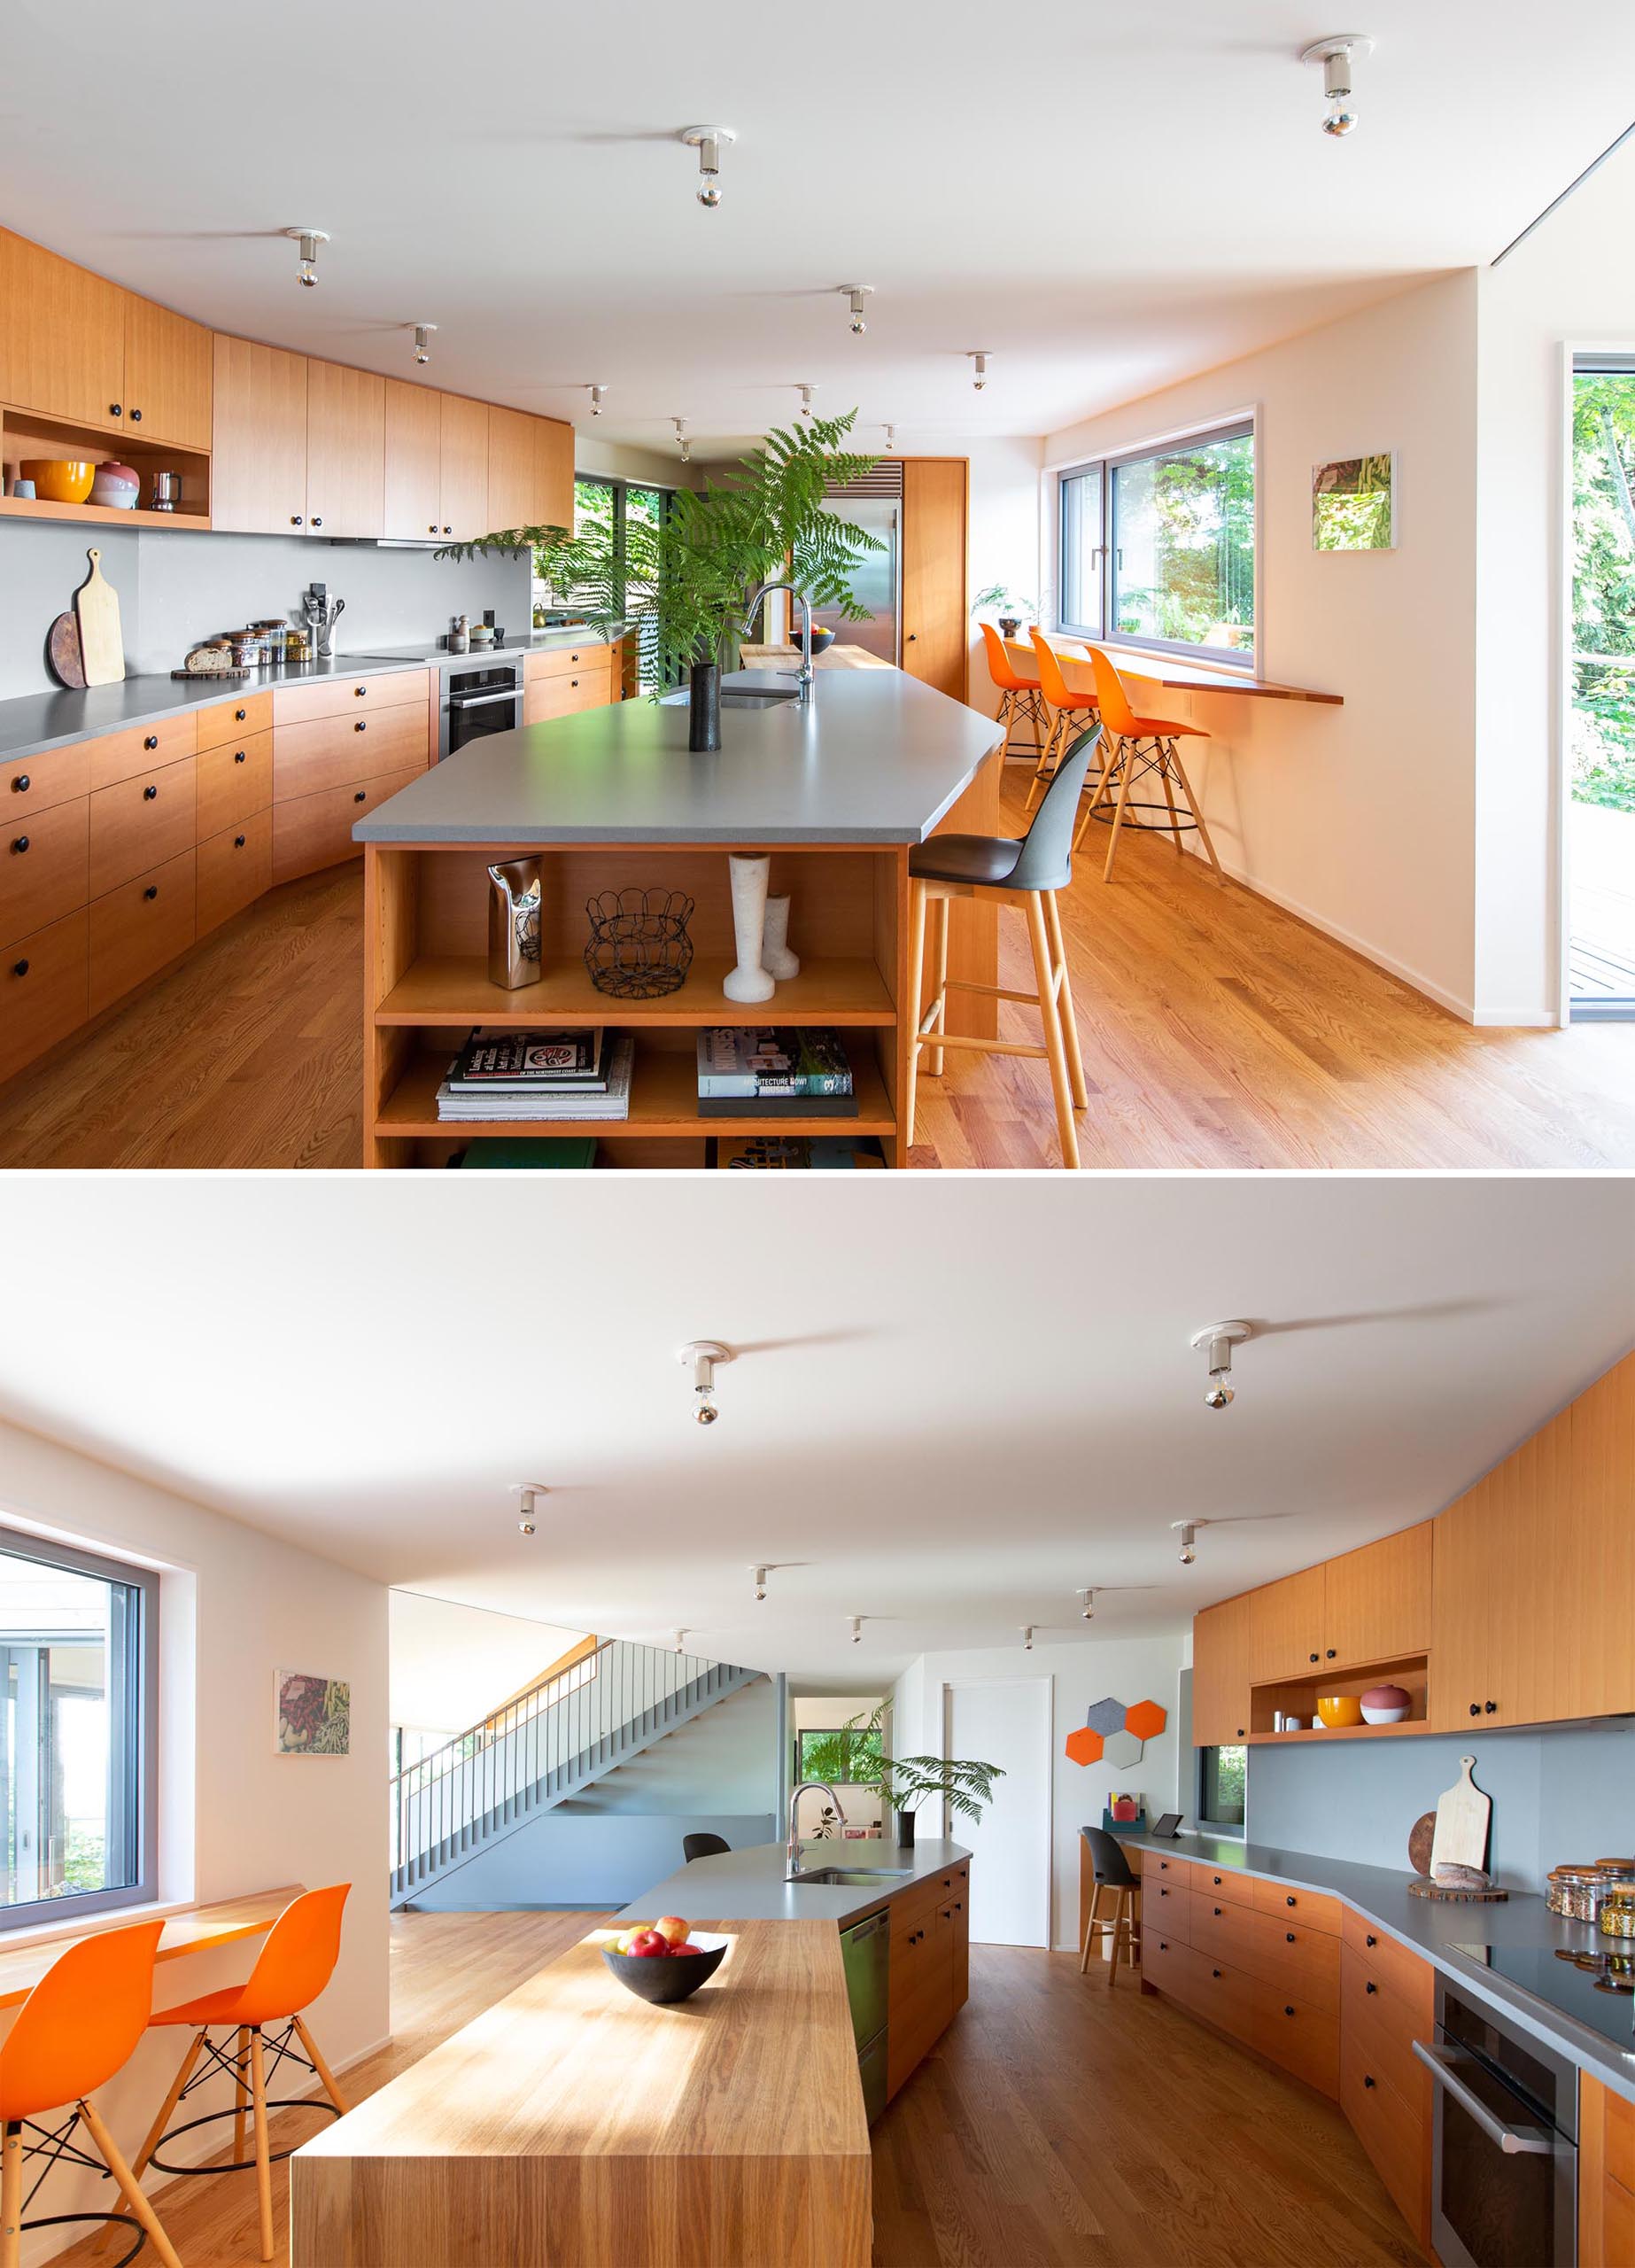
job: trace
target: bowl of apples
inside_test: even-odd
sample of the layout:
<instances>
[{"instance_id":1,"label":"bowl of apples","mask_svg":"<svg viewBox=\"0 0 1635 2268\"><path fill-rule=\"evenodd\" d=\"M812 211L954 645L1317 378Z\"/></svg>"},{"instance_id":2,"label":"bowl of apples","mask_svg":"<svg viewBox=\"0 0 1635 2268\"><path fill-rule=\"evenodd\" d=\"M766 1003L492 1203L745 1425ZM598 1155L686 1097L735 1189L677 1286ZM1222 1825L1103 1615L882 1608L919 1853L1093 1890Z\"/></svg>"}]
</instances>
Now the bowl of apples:
<instances>
[{"instance_id":1,"label":"bowl of apples","mask_svg":"<svg viewBox=\"0 0 1635 2268\"><path fill-rule=\"evenodd\" d=\"M651 1924L638 1924L623 1931L601 1948L604 1961L622 1984L644 2001L656 2005L672 2005L686 2000L712 1976L724 1957L729 1940L724 1936L690 1934L688 1923L679 1916L665 1915Z\"/></svg>"}]
</instances>

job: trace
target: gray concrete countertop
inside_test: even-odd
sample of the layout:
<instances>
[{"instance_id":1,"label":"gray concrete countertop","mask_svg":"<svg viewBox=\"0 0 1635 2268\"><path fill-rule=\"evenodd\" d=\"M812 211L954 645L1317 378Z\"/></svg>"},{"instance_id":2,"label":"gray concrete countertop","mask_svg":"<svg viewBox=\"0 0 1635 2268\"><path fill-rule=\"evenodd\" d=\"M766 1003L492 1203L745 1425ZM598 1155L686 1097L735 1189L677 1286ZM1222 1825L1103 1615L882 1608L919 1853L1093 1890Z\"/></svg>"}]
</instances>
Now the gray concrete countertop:
<instances>
[{"instance_id":1,"label":"gray concrete countertop","mask_svg":"<svg viewBox=\"0 0 1635 2268\"><path fill-rule=\"evenodd\" d=\"M1170 1856L1221 1873L1267 1878L1299 1889L1337 1895L1374 1924L1423 1957L1468 1992L1502 2010L1525 2030L1631 2100L1635 2100L1635 2006L1629 1998L1594 1995L1592 1982L1568 1962L1549 1962L1553 1996L1546 2000L1456 1951L1461 1943L1523 1950L1605 1952L1622 1948L1586 1924L1561 1921L1537 1894L1515 1894L1497 1904L1455 1903L1411 1895L1407 1873L1223 1837L1183 1833L1174 1838L1120 1835L1123 1845ZM1587 1992L1594 2006L1601 1998L1629 2036L1627 2049L1571 2014L1571 2002Z\"/></svg>"},{"instance_id":2,"label":"gray concrete countertop","mask_svg":"<svg viewBox=\"0 0 1635 2268\"><path fill-rule=\"evenodd\" d=\"M433 641L404 647L380 647L371 657L404 667L421 666L467 669L487 666L509 657L541 651L604 647L622 633L616 632L608 633L585 625L575 628L508 634L503 646L473 644L467 652L454 653Z\"/></svg>"},{"instance_id":3,"label":"gray concrete countertop","mask_svg":"<svg viewBox=\"0 0 1635 2268\"><path fill-rule=\"evenodd\" d=\"M706 756L687 751L687 709L638 698L492 736L442 762L358 822L353 839L366 843L747 843L908 844L923 842L1000 743L995 721L895 670L825 673L807 704L781 701L759 710L723 703L721 750Z\"/></svg>"},{"instance_id":4,"label":"gray concrete countertop","mask_svg":"<svg viewBox=\"0 0 1635 2268\"><path fill-rule=\"evenodd\" d=\"M812 1842L802 1845L802 1866L807 1868L833 1866L907 1872L890 1882L867 1887L785 1883L787 1855L784 1844L760 1845L697 1860L663 1880L614 1918L624 1926L673 1913L690 1921L829 1920L841 1926L877 1909L891 1897L971 1857L970 1850L950 1840L925 1838L908 1852L883 1839Z\"/></svg>"}]
</instances>

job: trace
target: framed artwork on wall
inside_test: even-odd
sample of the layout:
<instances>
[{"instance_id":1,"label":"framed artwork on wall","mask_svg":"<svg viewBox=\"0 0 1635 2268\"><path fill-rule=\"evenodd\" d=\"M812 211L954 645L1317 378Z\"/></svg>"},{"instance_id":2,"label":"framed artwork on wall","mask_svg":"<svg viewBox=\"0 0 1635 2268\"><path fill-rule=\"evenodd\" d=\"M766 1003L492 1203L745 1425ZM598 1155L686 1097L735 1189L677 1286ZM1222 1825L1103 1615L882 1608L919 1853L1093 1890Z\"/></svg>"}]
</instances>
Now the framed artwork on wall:
<instances>
[{"instance_id":1,"label":"framed artwork on wall","mask_svg":"<svg viewBox=\"0 0 1635 2268\"><path fill-rule=\"evenodd\" d=\"M345 1756L350 1754L350 1683L306 1674L276 1671L275 1675L275 1746L280 1754Z\"/></svg>"},{"instance_id":2,"label":"framed artwork on wall","mask_svg":"<svg viewBox=\"0 0 1635 2268\"><path fill-rule=\"evenodd\" d=\"M1394 548L1396 544L1396 470L1394 452L1330 461L1314 467L1313 478L1313 547L1319 551Z\"/></svg>"}]
</instances>

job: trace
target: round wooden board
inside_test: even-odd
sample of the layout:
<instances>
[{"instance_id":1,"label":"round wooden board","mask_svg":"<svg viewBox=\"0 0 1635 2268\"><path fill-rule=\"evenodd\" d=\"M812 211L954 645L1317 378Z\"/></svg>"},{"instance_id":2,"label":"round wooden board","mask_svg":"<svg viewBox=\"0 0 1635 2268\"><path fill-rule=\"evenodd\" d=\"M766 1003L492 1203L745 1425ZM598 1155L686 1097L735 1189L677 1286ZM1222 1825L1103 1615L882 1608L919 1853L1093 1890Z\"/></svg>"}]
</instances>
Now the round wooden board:
<instances>
[{"instance_id":1,"label":"round wooden board","mask_svg":"<svg viewBox=\"0 0 1635 2268\"><path fill-rule=\"evenodd\" d=\"M72 689L83 689L87 684L77 622L72 610L59 614L53 621L47 634L46 655L48 665L62 685Z\"/></svg>"},{"instance_id":2,"label":"round wooden board","mask_svg":"<svg viewBox=\"0 0 1635 2268\"><path fill-rule=\"evenodd\" d=\"M1411 1866L1416 1875L1426 1876L1430 1875L1437 1816L1434 1810L1422 1814L1416 1821L1408 1837L1408 1854Z\"/></svg>"},{"instance_id":3,"label":"round wooden board","mask_svg":"<svg viewBox=\"0 0 1635 2268\"><path fill-rule=\"evenodd\" d=\"M1500 1902L1508 1899L1508 1891L1501 1888L1468 1889L1444 1886L1427 1877L1417 1877L1408 1884L1409 1894L1448 1902Z\"/></svg>"}]
</instances>

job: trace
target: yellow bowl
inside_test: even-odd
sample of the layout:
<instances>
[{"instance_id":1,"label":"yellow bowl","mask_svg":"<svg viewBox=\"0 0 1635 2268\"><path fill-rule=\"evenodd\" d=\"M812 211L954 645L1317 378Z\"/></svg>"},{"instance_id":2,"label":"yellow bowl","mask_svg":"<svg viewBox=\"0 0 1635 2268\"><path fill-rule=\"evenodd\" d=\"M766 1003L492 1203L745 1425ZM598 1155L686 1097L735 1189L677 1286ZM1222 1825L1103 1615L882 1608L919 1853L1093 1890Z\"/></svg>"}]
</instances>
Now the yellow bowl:
<instances>
[{"instance_id":1,"label":"yellow bowl","mask_svg":"<svg viewBox=\"0 0 1635 2268\"><path fill-rule=\"evenodd\" d=\"M97 469L96 462L57 460L22 461L18 468L21 478L34 482L37 499L67 504L80 504L89 499Z\"/></svg>"},{"instance_id":2,"label":"yellow bowl","mask_svg":"<svg viewBox=\"0 0 1635 2268\"><path fill-rule=\"evenodd\" d=\"M1352 1695L1317 1698L1317 1713L1324 1726L1329 1728L1346 1728L1360 1725L1364 1721L1360 1700Z\"/></svg>"}]
</instances>

